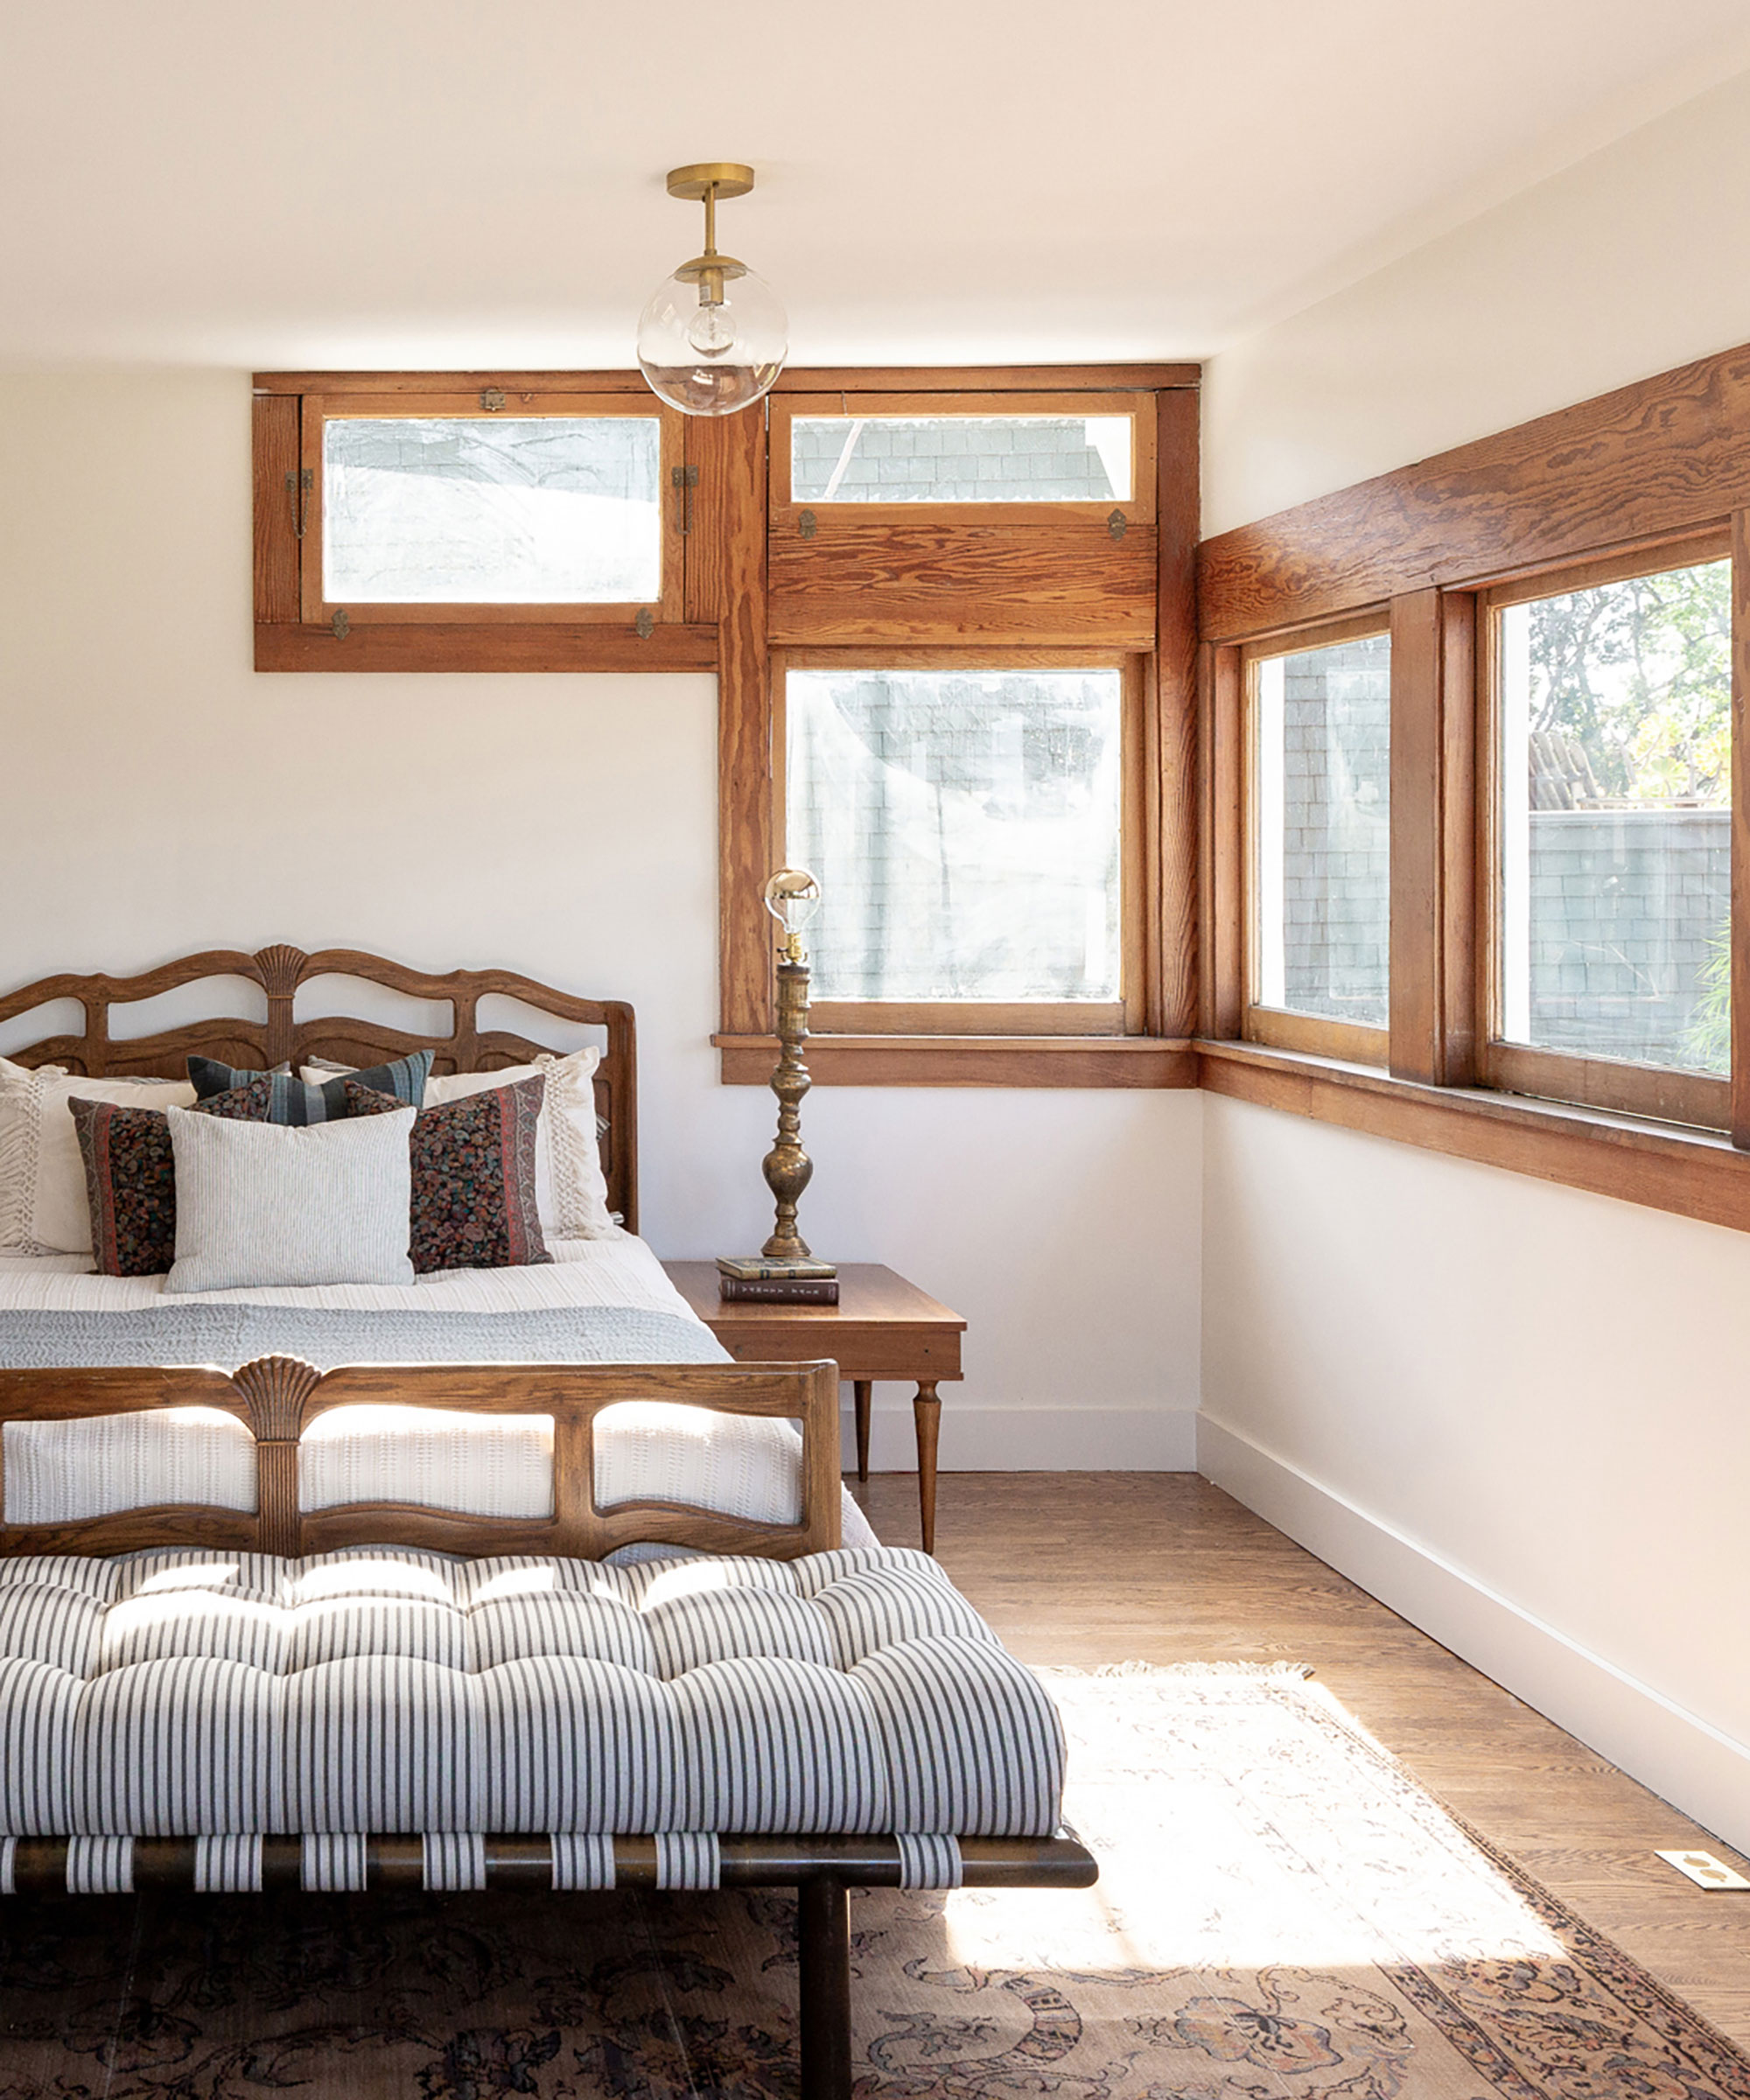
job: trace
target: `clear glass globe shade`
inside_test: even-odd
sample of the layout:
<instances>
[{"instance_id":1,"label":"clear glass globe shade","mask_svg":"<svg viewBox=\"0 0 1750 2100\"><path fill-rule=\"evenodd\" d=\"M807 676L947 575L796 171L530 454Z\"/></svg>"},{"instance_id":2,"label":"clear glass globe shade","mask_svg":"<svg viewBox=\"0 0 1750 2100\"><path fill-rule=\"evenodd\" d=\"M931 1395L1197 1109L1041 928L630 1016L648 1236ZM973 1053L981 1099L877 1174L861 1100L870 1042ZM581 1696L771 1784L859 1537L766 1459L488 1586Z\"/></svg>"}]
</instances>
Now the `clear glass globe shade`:
<instances>
[{"instance_id":1,"label":"clear glass globe shade","mask_svg":"<svg viewBox=\"0 0 1750 2100\"><path fill-rule=\"evenodd\" d=\"M724 282L720 303L701 302L701 285L671 276L654 294L640 317L637 342L638 360L649 385L660 398L689 415L714 416L732 413L765 396L780 374L788 350L788 324L784 310L768 283L752 271Z\"/></svg>"}]
</instances>

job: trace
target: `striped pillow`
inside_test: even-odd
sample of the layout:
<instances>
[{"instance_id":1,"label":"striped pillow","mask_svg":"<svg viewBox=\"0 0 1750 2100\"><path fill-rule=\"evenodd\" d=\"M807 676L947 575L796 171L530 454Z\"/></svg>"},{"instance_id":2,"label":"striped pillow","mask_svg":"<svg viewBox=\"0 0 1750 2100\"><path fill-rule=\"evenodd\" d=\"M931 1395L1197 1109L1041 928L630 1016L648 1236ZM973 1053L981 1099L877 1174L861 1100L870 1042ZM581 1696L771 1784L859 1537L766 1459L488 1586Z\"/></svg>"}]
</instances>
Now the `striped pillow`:
<instances>
[{"instance_id":1,"label":"striped pillow","mask_svg":"<svg viewBox=\"0 0 1750 2100\"><path fill-rule=\"evenodd\" d=\"M187 1061L189 1080L202 1100L261 1079L270 1082L271 1110L266 1119L276 1125L299 1127L342 1119L349 1113L340 1078L312 1083L283 1068L262 1074L232 1068L217 1060L191 1055ZM421 1106L433 1055L428 1049L355 1074L359 1082L378 1094L388 1096L402 1105Z\"/></svg>"},{"instance_id":2,"label":"striped pillow","mask_svg":"<svg viewBox=\"0 0 1750 2100\"><path fill-rule=\"evenodd\" d=\"M346 1284L411 1284L414 1275L409 1255L410 1106L390 1112L299 1128L223 1121L186 1110L166 1110L175 1160L177 1215L176 1258L164 1286L170 1292Z\"/></svg>"}]
</instances>

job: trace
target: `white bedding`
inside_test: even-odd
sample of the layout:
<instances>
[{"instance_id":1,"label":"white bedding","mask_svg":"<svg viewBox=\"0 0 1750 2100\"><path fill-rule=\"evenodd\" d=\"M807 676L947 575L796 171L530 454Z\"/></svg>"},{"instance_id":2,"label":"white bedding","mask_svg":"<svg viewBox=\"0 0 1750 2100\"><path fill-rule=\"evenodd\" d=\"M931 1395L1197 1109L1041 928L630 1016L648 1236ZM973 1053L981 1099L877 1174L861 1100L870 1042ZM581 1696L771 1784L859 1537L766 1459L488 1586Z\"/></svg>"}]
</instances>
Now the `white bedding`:
<instances>
[{"instance_id":1,"label":"white bedding","mask_svg":"<svg viewBox=\"0 0 1750 2100\"><path fill-rule=\"evenodd\" d=\"M406 1285L331 1285L179 1294L174 1303L242 1303L352 1312L402 1311L489 1313L618 1306L697 1320L644 1241L620 1232L612 1238L553 1242L551 1264L505 1270L435 1272ZM613 1435L598 1439L597 1494L602 1502L656 1498L784 1522L799 1504L801 1440L787 1425L646 1402L622 1410ZM165 1302L163 1278L118 1278L92 1274L88 1256L0 1256L0 1311L136 1312ZM863 1512L846 1494L842 1514L845 1545L877 1544ZM356 1468L378 1462L368 1449L335 1447L332 1464L358 1494ZM15 1428L8 1432L8 1458L23 1459ZM332 1490L305 1506L321 1506Z\"/></svg>"}]
</instances>

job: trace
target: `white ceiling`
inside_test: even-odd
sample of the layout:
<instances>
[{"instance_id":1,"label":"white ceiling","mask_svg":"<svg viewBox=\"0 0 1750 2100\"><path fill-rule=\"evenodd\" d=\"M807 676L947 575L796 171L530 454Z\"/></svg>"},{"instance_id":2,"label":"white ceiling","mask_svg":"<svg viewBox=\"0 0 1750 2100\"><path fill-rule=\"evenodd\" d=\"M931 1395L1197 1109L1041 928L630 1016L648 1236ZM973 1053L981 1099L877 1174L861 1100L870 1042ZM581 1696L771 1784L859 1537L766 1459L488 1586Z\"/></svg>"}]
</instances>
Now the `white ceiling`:
<instances>
[{"instance_id":1,"label":"white ceiling","mask_svg":"<svg viewBox=\"0 0 1750 2100\"><path fill-rule=\"evenodd\" d=\"M1750 4L1735 0L827 0L631 7L570 0L0 0L0 362L166 361L251 367L626 365L635 314L656 281L697 245L698 210L666 199L661 176L671 164L716 157L756 164L757 193L724 209L721 240L773 280L790 307L794 360L858 362L1198 356L1330 290L1750 65Z\"/></svg>"}]
</instances>

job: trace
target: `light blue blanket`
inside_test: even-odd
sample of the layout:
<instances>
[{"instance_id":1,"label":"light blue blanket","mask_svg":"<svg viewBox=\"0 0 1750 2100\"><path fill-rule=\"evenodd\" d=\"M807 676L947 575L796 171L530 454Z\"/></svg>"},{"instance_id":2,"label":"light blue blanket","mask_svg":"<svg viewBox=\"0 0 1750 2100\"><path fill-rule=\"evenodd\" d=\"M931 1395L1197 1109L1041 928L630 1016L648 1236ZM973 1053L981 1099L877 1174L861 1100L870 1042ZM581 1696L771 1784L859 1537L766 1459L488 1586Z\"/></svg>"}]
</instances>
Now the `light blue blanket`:
<instances>
[{"instance_id":1,"label":"light blue blanket","mask_svg":"<svg viewBox=\"0 0 1750 2100\"><path fill-rule=\"evenodd\" d=\"M729 1362L728 1354L703 1323L680 1315L626 1306L584 1306L488 1312L444 1311L349 1311L200 1301L121 1312L80 1310L10 1310L0 1312L0 1368L213 1365L228 1372L259 1357L277 1354L297 1357L324 1371L346 1364L413 1362L652 1363Z\"/></svg>"}]
</instances>

